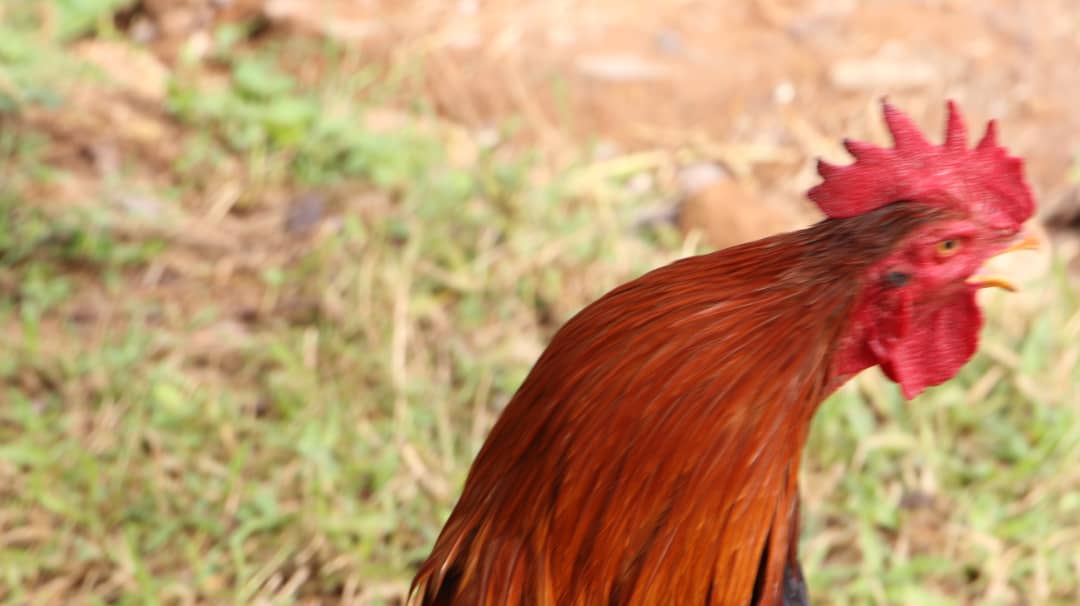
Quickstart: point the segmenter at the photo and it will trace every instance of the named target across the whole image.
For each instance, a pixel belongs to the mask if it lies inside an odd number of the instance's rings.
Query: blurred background
[[[1080,153],[1080,14],[1072,0],[871,0],[623,1],[615,0],[3,0],[0,11],[0,604],[402,604],[413,571],[434,541],[486,431],[553,333],[575,311],[613,286],[676,258],[805,225],[819,218],[802,194],[817,181],[812,160],[849,161],[838,141],[847,136],[886,144],[878,101],[886,95],[937,138],[947,97],[958,100],[975,132],[997,117],[1004,144],[1023,158],[1040,203],[1042,253],[1018,253],[1005,271],[1024,286],[1016,295],[986,293],[987,323],[980,352],[956,379],[909,403],[874,369],[849,384],[819,410],[803,463],[803,559],[816,605],[1080,604],[1080,309],[1077,304]]]

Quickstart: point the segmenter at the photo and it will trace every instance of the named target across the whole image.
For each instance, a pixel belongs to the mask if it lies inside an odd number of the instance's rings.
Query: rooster
[[[909,117],[885,101],[884,118],[895,143],[890,149],[848,140],[843,144],[856,161],[847,167],[818,162],[822,182],[807,193],[827,218],[808,228],[677,261],[616,288],[582,310],[558,331],[490,432],[469,473],[461,497],[413,583],[409,599],[421,605],[537,605],[646,604],[792,606],[809,603],[798,559],[800,457],[814,413],[825,398],[856,373],[878,365],[908,399],[954,376],[976,350],[982,319],[975,292],[984,287],[1012,287],[1004,279],[978,274],[984,262],[1001,253],[1031,245],[1021,229],[1036,207],[1020,162],[997,144],[994,121],[974,149],[967,148],[965,121],[950,101],[944,144],[930,144]]]

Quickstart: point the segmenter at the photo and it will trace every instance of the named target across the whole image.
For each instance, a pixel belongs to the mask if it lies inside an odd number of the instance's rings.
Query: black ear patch
[[[887,285],[891,287],[901,287],[907,284],[911,278],[911,274],[909,273],[898,271],[889,271],[884,275],[884,279]]]

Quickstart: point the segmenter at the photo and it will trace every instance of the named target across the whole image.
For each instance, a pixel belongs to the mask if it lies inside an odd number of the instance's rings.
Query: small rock
[[[286,232],[294,235],[308,232],[322,220],[326,207],[326,200],[322,194],[309,192],[294,197],[289,204],[284,221],[284,228]]]
[[[927,508],[933,505],[935,500],[933,495],[919,490],[914,490],[910,491],[905,491],[902,496],[899,504],[902,509],[910,510],[917,509]]]
[[[667,74],[667,69],[662,65],[639,56],[628,54],[605,54],[583,56],[577,60],[577,70],[589,77],[605,81],[616,82],[653,81],[663,79]]]
[[[686,197],[680,206],[678,221],[681,231],[701,230],[709,244],[718,249],[732,246],[801,227],[801,222],[794,213],[786,214],[770,206],[733,180],[723,179],[705,187],[696,194]]]
[[[685,51],[685,45],[681,36],[678,32],[671,30],[662,30],[656,34],[655,41],[660,50],[666,54],[675,55],[682,55]]]
[[[147,44],[152,42],[157,38],[159,33],[157,27],[151,20],[141,15],[134,20],[129,29],[129,34],[136,43],[143,44]]]
[[[774,87],[773,94],[774,101],[779,105],[790,105],[794,100],[796,96],[796,90],[793,84],[789,81],[786,80],[779,83]]]
[[[126,212],[130,215],[138,218],[152,221],[160,219],[163,214],[163,207],[160,201],[151,197],[132,192],[122,194],[116,197],[116,203]]]
[[[681,194],[685,197],[694,196],[707,187],[719,181],[730,177],[722,167],[712,162],[699,162],[681,168],[678,172],[677,179]]]
[[[928,86],[939,79],[939,75],[933,64],[911,59],[878,56],[874,58],[843,60],[832,65],[829,71],[829,79],[833,86],[844,91],[858,91],[889,90],[894,91],[918,89]]]

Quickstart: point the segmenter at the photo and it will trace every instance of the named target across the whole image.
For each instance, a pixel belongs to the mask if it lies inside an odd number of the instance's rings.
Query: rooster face
[[[975,298],[976,291],[985,287],[1015,289],[1005,278],[979,275],[980,268],[992,257],[1015,250],[1033,247],[1034,240],[1010,228],[994,228],[972,218],[958,218],[951,211],[946,216],[917,226],[867,272],[849,334],[855,355],[850,360],[857,367],[879,365],[887,376],[899,384],[906,398],[912,398],[927,387],[948,381],[970,359],[977,347],[982,315]]]
[[[900,386],[906,398],[951,378],[975,351],[982,319],[974,294],[985,286],[1013,287],[1002,278],[978,275],[979,269],[990,258],[1005,251],[1031,246],[1031,240],[1016,237],[1022,225],[1034,213],[1034,198],[1024,178],[1021,162],[997,143],[997,130],[992,120],[975,148],[967,148],[967,128],[955,104],[949,101],[944,141],[940,146],[929,142],[910,118],[888,103],[883,104],[884,118],[895,144],[890,149],[851,140],[844,143],[856,162],[844,167],[820,161],[817,167],[824,180],[807,193],[830,220],[866,215],[887,207],[938,209],[943,213],[918,225],[876,262],[864,278],[853,320],[836,363],[836,375],[845,377],[876,363]]]

